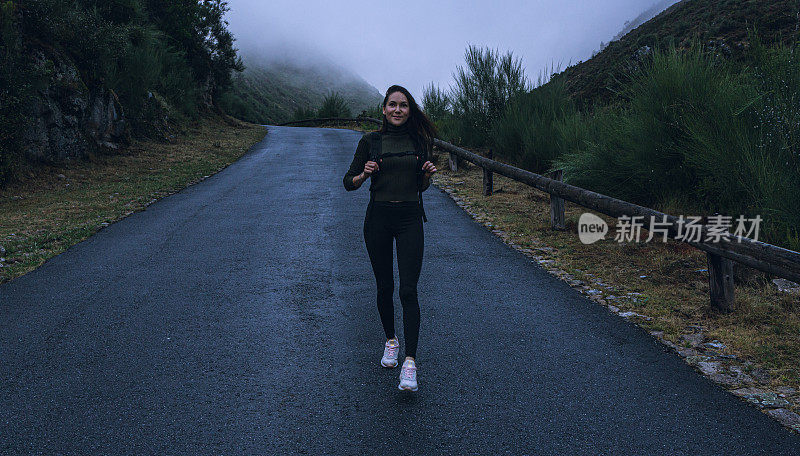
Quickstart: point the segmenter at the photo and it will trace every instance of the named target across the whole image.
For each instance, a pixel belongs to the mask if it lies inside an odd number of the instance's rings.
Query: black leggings
[[[376,280],[377,290],[377,305],[382,323],[387,339],[395,337],[393,295],[394,288],[392,240],[396,239],[400,285],[399,294],[403,310],[403,325],[405,341],[405,355],[416,358],[420,319],[420,312],[417,295],[417,285],[421,270],[424,246],[422,213],[418,202],[375,202],[367,213],[364,224],[364,237]]]

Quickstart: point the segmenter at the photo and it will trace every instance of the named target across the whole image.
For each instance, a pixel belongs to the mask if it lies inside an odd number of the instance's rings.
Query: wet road
[[[265,139],[229,168],[106,228],[30,273],[0,288],[0,454],[377,454],[381,453],[591,455],[800,455],[800,438],[698,374],[644,332],[583,297],[481,228],[435,187],[424,193],[427,214],[425,258],[419,288],[422,318],[418,359],[420,390],[415,394],[396,390],[399,371],[380,368],[383,336],[374,302],[374,281],[361,235],[368,190],[346,192],[340,183],[361,134],[347,130],[271,127]],[[400,306],[395,289],[399,332]]]

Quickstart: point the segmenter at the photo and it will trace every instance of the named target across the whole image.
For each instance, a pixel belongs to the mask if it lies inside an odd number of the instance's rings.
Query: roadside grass
[[[566,231],[551,230],[549,219],[549,194],[494,173],[494,194],[488,198],[482,195],[482,168],[466,163],[456,172],[450,172],[446,162],[447,153],[439,152],[438,171],[433,180],[436,185],[449,193],[482,224],[598,303],[618,308],[620,313],[630,311],[650,318],[634,316],[629,319],[678,349],[694,347],[699,355],[705,354],[701,348],[690,344],[681,336],[694,334],[701,330],[705,342],[717,340],[726,345],[720,354],[734,356],[745,363],[747,371],[759,370],[768,374],[769,379],[760,386],[800,388],[800,296],[779,291],[768,281],[751,280],[747,285],[736,284],[737,311],[727,315],[714,311],[709,304],[709,288],[705,253],[679,242],[619,243],[614,240],[616,219],[595,212],[610,225],[606,239],[590,245],[582,244],[577,235],[577,221],[581,213],[593,212],[566,201]],[[643,229],[643,240],[648,232]]]
[[[57,166],[41,166],[20,182],[0,190],[0,274],[0,283],[5,283],[38,267],[48,259],[63,252],[71,246],[89,237],[101,228],[144,208],[161,197],[171,194],[221,170],[240,157],[266,134],[263,127],[236,121],[231,123],[215,118],[196,121],[170,143],[154,141],[137,141],[127,150],[118,155],[95,155],[86,160],[72,162]]]

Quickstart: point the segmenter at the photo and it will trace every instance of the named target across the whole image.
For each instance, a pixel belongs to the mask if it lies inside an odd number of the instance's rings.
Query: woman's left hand
[[[424,172],[424,176],[428,178],[432,175],[437,172],[437,170],[433,163],[429,161],[427,161],[423,164],[422,168]]]

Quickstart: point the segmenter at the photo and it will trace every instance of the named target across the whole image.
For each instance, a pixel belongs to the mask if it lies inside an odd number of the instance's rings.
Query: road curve
[[[374,300],[374,280],[362,238],[363,217],[368,197],[367,187],[347,193],[340,182],[361,134],[348,130],[270,127],[267,137],[225,170],[104,229],[30,273],[0,287],[0,454],[379,454],[694,455],[800,455],[800,438],[700,375],[640,329],[591,302],[483,229],[435,187],[424,193],[427,212],[425,258],[419,286],[421,325],[418,359],[420,389],[416,394],[396,390],[398,371],[379,367],[383,337]]]

